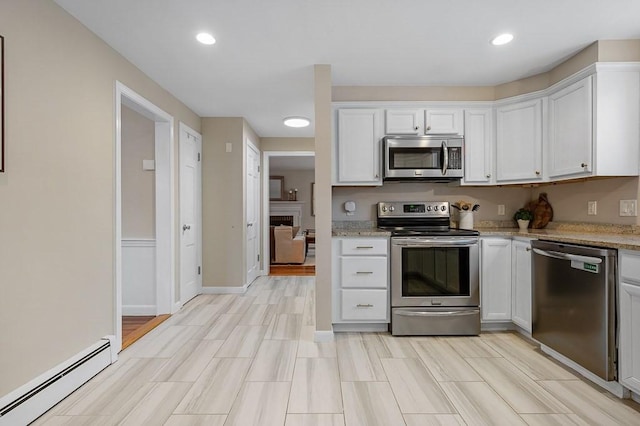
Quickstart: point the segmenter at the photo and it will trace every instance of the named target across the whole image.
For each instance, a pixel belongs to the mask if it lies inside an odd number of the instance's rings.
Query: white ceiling
[[[495,85],[546,71],[596,40],[640,38],[640,0],[453,0],[188,0],[54,0],[144,72],[201,116],[244,116],[261,137],[309,137],[314,135],[313,125],[305,129],[288,129],[281,124],[286,115],[303,115],[313,119],[313,64],[331,64],[333,85]],[[510,45],[495,47],[488,42],[492,37],[505,31],[512,32],[516,38]],[[195,42],[195,35],[202,31],[210,31],[218,41],[212,47]]]

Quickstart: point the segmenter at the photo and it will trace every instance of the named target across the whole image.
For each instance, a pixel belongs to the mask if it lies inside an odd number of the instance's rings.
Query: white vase
[[[517,220],[520,231],[524,231],[528,232],[529,220],[525,220],[519,219]]]
[[[460,211],[459,214],[459,229],[463,229],[472,230],[474,227],[474,223],[473,212],[469,211]]]

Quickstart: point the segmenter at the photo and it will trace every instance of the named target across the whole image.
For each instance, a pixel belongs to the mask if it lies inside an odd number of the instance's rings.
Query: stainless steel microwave
[[[462,178],[464,169],[463,161],[464,145],[464,139],[460,136],[427,136],[423,137],[413,136],[388,136],[383,139],[384,174],[383,178],[388,181],[411,180],[419,180],[450,181]]]

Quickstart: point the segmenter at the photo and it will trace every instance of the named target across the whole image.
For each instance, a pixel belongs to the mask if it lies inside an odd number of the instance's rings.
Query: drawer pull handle
[[[373,274],[373,272],[371,271],[357,271],[356,274]]]
[[[373,249],[373,246],[358,246],[355,248],[360,249]]]
[[[371,304],[357,304],[356,307],[361,308],[370,308],[374,306]]]

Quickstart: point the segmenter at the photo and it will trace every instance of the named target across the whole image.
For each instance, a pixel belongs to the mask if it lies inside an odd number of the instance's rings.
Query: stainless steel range
[[[393,335],[478,335],[480,331],[479,286],[479,232],[471,230],[450,229],[450,207],[448,202],[419,201],[415,202],[378,202],[378,227],[391,231],[391,331]]]

